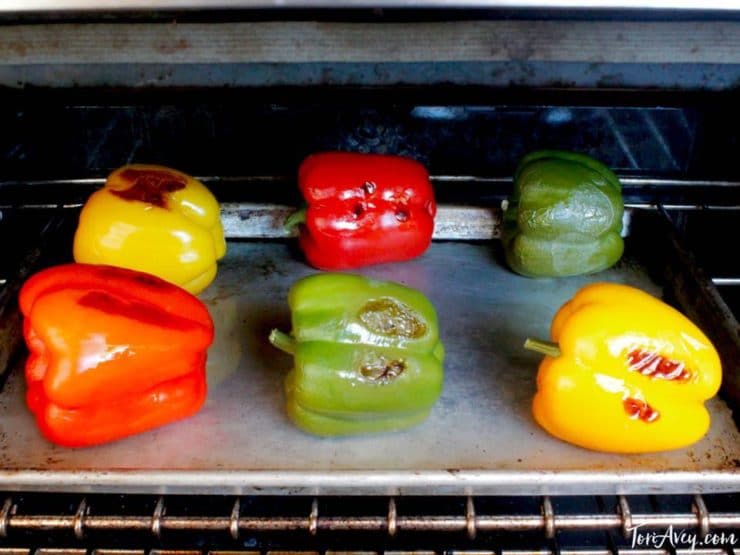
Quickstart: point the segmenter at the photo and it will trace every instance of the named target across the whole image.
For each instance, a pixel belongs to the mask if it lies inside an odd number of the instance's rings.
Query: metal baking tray
[[[626,254],[616,267],[594,276],[534,281],[514,274],[501,263],[498,242],[435,242],[426,254],[416,260],[362,269],[361,274],[401,282],[426,292],[438,310],[446,353],[444,391],[427,422],[402,432],[343,438],[317,438],[297,430],[284,415],[283,382],[292,360],[269,345],[267,337],[272,327],[290,330],[287,293],[294,280],[316,271],[306,265],[293,240],[231,241],[215,282],[203,295],[216,324],[216,339],[208,358],[209,395],[202,412],[187,420],[105,446],[83,449],[63,449],[42,439],[24,403],[22,360],[12,372],[0,397],[0,489],[21,490],[170,493],[277,494],[427,494],[510,495],[711,492],[740,491],[740,435],[727,403],[719,397],[707,403],[713,419],[710,432],[703,440],[687,449],[647,455],[614,455],[587,451],[552,438],[537,426],[529,412],[540,356],[521,348],[527,336],[546,337],[554,311],[584,284],[597,280],[627,283],[659,296],[691,291],[681,273],[665,284],[653,273],[654,256],[637,241],[629,242]],[[662,262],[678,273],[680,262]],[[728,316],[714,313],[714,320]]]

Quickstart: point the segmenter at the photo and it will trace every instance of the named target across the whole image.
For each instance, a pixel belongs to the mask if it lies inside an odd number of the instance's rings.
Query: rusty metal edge
[[[740,413],[740,325],[713,282],[700,266],[693,252],[686,246],[680,233],[666,210],[659,210],[668,247],[664,275],[666,283],[672,286],[671,292],[683,312],[703,330],[719,351],[723,369],[723,382],[721,391],[732,410],[737,423]]]

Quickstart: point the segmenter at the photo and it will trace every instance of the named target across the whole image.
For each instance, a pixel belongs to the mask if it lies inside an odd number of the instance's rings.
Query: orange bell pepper
[[[26,366],[27,402],[43,434],[53,442],[66,446],[84,446],[110,441],[146,430],[195,413],[204,402],[206,393],[205,371],[206,351],[213,340],[213,324],[204,304],[186,291],[155,276],[117,267],[80,264],[68,264],[47,269],[31,277],[21,290],[19,301],[24,320],[24,334],[30,353]]]
[[[524,345],[547,355],[539,367],[533,413],[537,422],[552,435],[574,444],[594,450],[625,453],[639,453],[674,449],[690,445],[704,436],[710,425],[710,416],[703,403],[716,394],[721,384],[722,371],[719,355],[707,337],[690,321],[678,311],[639,289],[612,283],[596,283],[584,287],[558,311],[551,325],[551,337],[554,344],[530,340]]]

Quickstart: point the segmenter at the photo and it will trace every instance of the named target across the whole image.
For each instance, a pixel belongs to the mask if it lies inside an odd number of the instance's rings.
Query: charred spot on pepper
[[[409,212],[404,209],[400,209],[395,211],[395,218],[400,222],[404,222],[408,221],[409,217]]]
[[[416,339],[423,337],[427,332],[427,326],[414,310],[402,303],[392,298],[383,297],[371,300],[364,304],[359,313],[359,319],[370,331],[383,335]]]
[[[114,266],[100,265],[96,268],[97,275],[103,279],[117,280],[124,279],[127,281],[131,281],[149,288],[162,289],[167,289],[171,287],[170,283],[153,275]]]
[[[185,177],[168,171],[156,169],[144,169],[128,168],[119,173],[121,179],[131,183],[131,187],[121,190],[111,190],[111,193],[125,200],[145,202],[163,208],[167,207],[166,195],[186,187],[187,181]]]
[[[371,195],[376,191],[377,187],[376,183],[372,181],[365,181],[367,182],[363,183],[362,188],[367,195]]]
[[[638,372],[642,375],[650,378],[681,382],[688,382],[692,376],[692,372],[685,367],[684,363],[672,360],[657,353],[638,349],[634,349],[628,353],[627,358],[629,369]]]
[[[362,203],[357,203],[353,208],[352,213],[353,211],[353,215],[357,218],[361,217],[364,214],[365,210],[365,205]]]
[[[635,398],[628,397],[623,400],[623,407],[629,418],[637,420],[638,419],[646,423],[651,423],[656,421],[660,418],[660,413],[646,402]]]
[[[388,359],[381,355],[372,355],[366,360],[360,368],[360,374],[365,378],[373,382],[381,384],[387,384],[399,377],[407,368],[406,362],[402,359]]]
[[[138,273],[131,278],[137,283],[151,288],[164,289],[168,287],[169,283],[153,275],[146,274],[142,273]]]

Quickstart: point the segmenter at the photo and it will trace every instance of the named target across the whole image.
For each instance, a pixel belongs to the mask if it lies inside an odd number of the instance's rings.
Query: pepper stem
[[[529,338],[527,338],[524,344],[524,348],[530,350],[552,357],[557,357],[561,356],[561,352],[559,346],[553,342]]]
[[[290,230],[294,227],[300,224],[305,223],[306,219],[306,209],[305,207],[294,212],[287,217],[284,223],[284,227],[286,230]]]
[[[295,350],[296,342],[294,338],[287,334],[277,329],[273,329],[270,333],[269,338],[270,343],[275,347],[289,354],[295,354]]]

